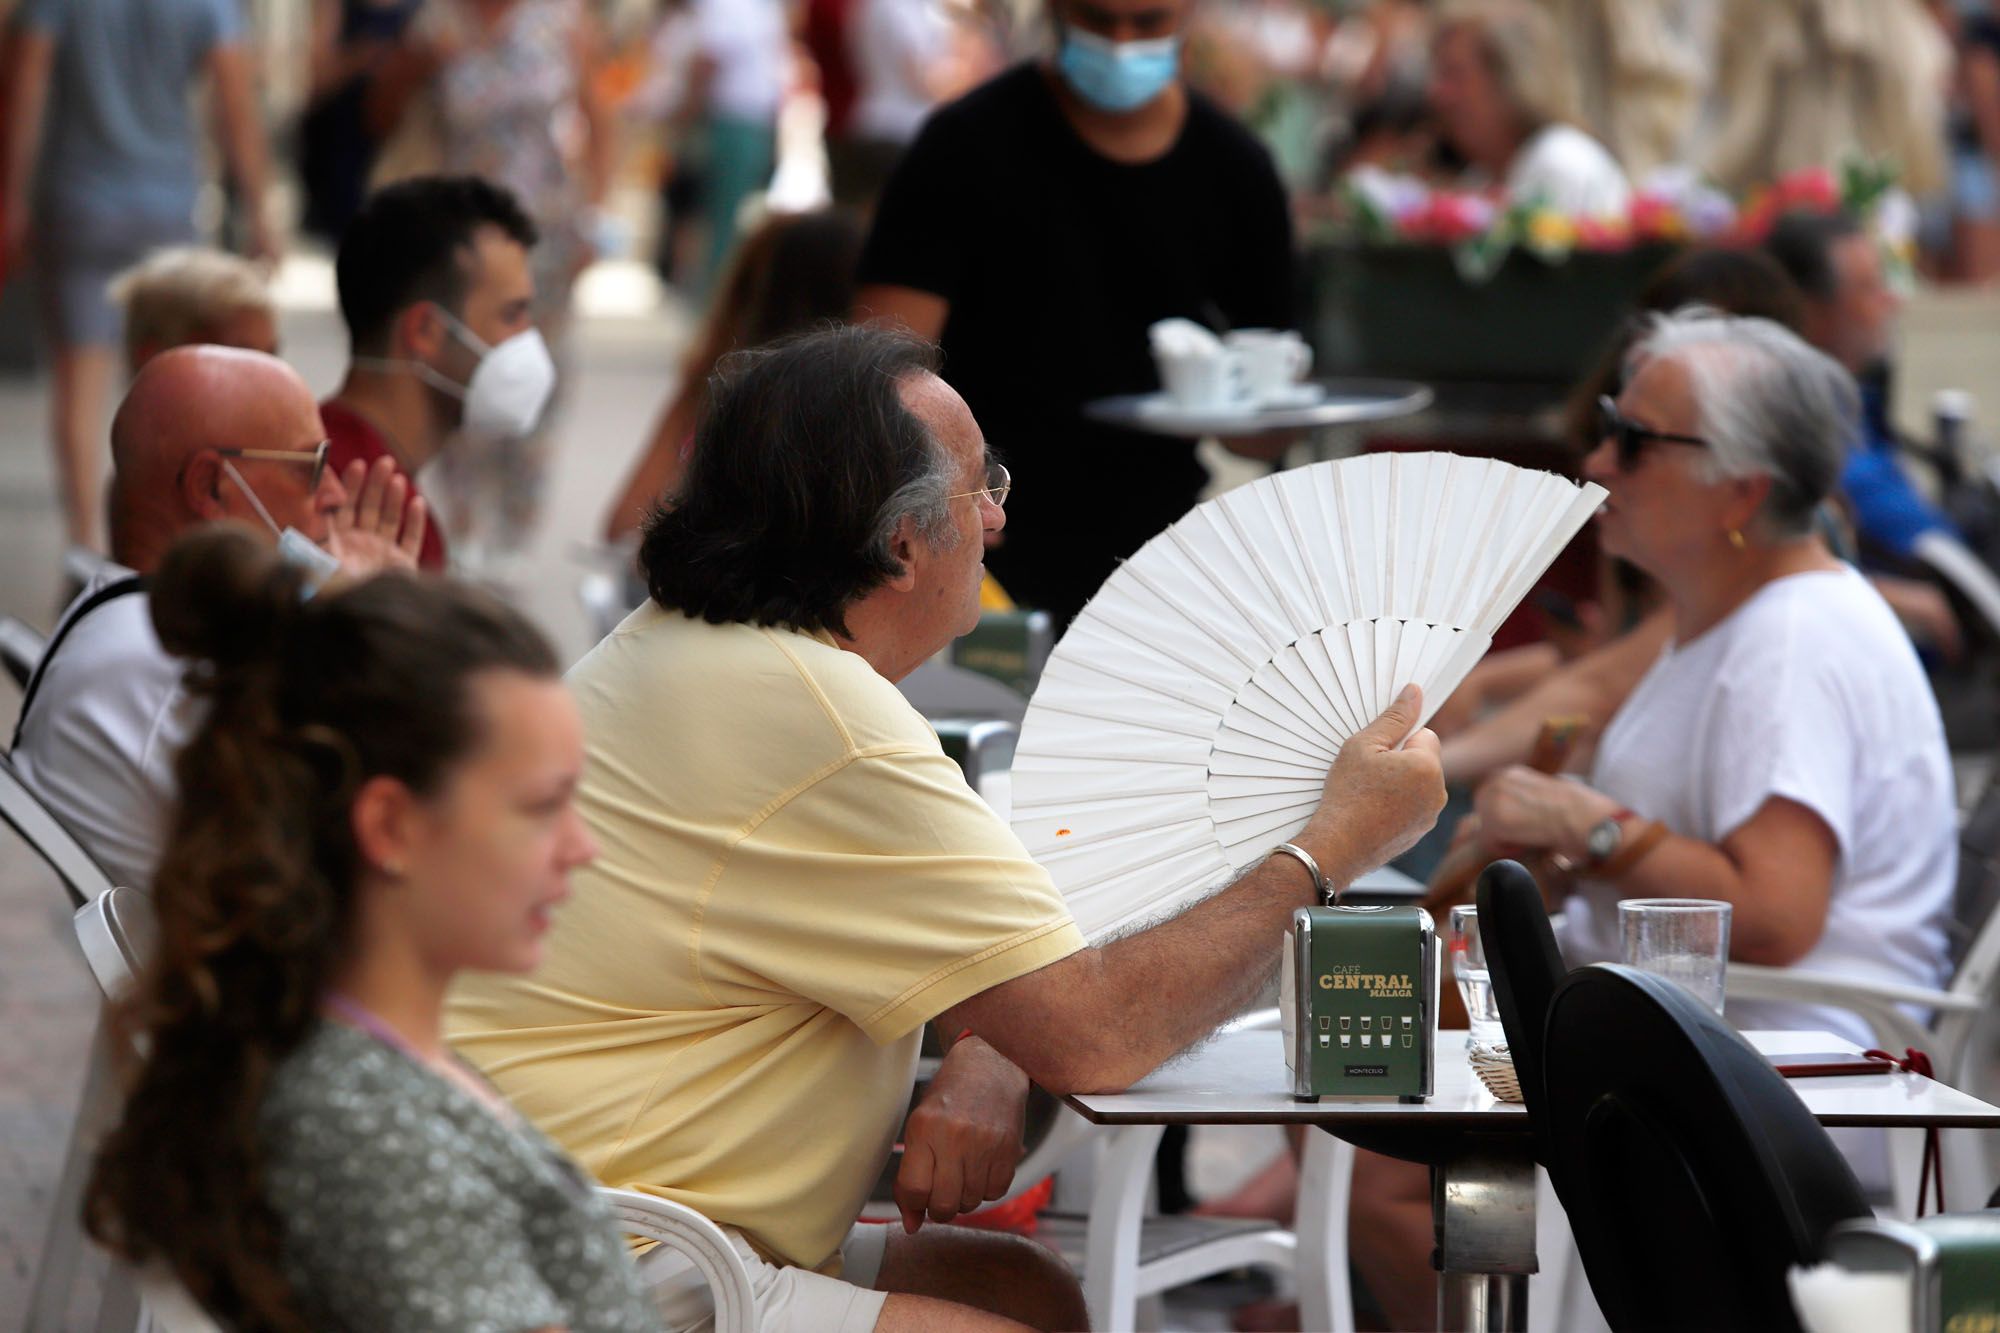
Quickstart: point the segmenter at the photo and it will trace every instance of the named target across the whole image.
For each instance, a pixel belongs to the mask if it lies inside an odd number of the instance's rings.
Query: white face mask
[[[533,432],[555,389],[557,375],[554,361],[539,330],[531,327],[491,347],[449,312],[437,307],[455,336],[482,356],[469,379],[463,386],[419,360],[355,357],[355,364],[409,369],[427,384],[464,402],[463,429],[477,437],[519,439]]]
[[[281,558],[288,563],[303,568],[307,575],[309,589],[314,589],[339,569],[339,560],[294,526],[279,527],[254,491],[233,464],[224,459],[222,466],[245,496],[258,515],[278,538],[278,548]]]

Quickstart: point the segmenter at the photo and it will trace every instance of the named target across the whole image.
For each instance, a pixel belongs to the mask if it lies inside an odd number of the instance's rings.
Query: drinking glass
[[[1505,1032],[1493,993],[1487,962],[1481,939],[1476,904],[1461,904],[1450,909],[1449,949],[1452,971],[1459,988],[1469,1020],[1468,1047],[1496,1046],[1506,1043]]]
[[[1625,899],[1618,904],[1624,963],[1680,984],[1718,1014],[1723,1012],[1731,914],[1731,904],[1708,899]]]

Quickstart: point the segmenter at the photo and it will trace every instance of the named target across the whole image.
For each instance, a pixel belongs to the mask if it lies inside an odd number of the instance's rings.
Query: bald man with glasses
[[[144,581],[175,538],[206,521],[239,520],[333,577],[362,577],[387,568],[414,568],[427,522],[424,507],[388,458],[334,475],[315,400],[296,372],[275,357],[240,349],[196,345],[163,352],[140,370],[118,412],[111,431],[115,472],[108,501],[114,561],[65,611],[24,697],[11,754],[21,778],[117,882],[148,888],[175,792],[172,762],[199,720],[199,706],[182,688],[182,663],[163,652],[152,625]]]

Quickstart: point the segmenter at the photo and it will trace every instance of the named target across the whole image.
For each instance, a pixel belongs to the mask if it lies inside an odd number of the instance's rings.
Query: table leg
[[[1433,1168],[1433,1208],[1437,1231],[1437,1265],[1439,1269],[1439,1328],[1473,1333],[1522,1333],[1527,1327],[1528,1278],[1538,1269],[1535,1247],[1535,1166],[1527,1147],[1500,1141],[1470,1145]]]

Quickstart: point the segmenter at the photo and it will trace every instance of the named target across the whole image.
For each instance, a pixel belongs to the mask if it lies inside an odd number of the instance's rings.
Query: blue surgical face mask
[[[1065,28],[1058,55],[1058,68],[1063,78],[1076,93],[1093,106],[1108,112],[1127,112],[1147,104],[1167,88],[1177,73],[1181,36],[1119,43],[1073,26]]]
[[[310,597],[320,584],[339,571],[339,560],[294,526],[279,527],[254,490],[231,463],[225,460],[222,465],[257,513],[277,538],[279,554],[285,562],[303,568],[308,580],[306,596]]]

